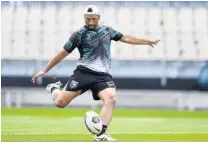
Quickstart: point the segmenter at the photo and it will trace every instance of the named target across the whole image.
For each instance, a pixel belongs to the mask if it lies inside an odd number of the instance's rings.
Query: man
[[[152,47],[158,44],[159,40],[152,41],[148,40],[140,39],[130,35],[124,35],[107,26],[100,26],[99,24],[100,16],[98,8],[94,5],[90,5],[85,8],[84,18],[85,20],[85,26],[73,33],[60,52],[51,60],[49,62],[45,69],[35,74],[32,79],[34,84],[38,77],[42,76],[62,60],[68,55],[76,48],[78,48],[80,55],[80,57],[77,64],[77,68],[74,70],[74,74],[70,77],[66,85],[62,91],[60,89],[61,84],[60,82],[49,84],[45,89],[52,94],[52,98],[54,102],[57,107],[63,108],[69,104],[72,100],[86,91],[90,89],[92,92],[94,100],[103,100],[104,104],[101,110],[100,115],[103,122],[103,129],[100,134],[95,136],[94,140],[98,141],[100,140],[105,141],[117,141],[115,139],[105,133],[108,126],[112,118],[112,114],[116,103],[116,87],[109,72],[111,64],[110,53],[110,48],[111,40],[124,42],[125,43],[139,45],[148,45]]]

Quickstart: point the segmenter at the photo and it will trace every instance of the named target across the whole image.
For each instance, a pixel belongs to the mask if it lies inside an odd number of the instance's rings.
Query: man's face
[[[88,28],[92,29],[96,29],[99,23],[100,17],[99,15],[91,15],[87,14],[83,17],[85,18],[85,23]]]

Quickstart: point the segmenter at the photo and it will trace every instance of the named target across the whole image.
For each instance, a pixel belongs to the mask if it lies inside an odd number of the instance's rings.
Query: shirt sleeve
[[[110,27],[109,30],[110,28],[111,36],[111,40],[117,41],[121,39],[123,36],[123,34],[122,33],[117,31]]]
[[[68,39],[63,48],[68,52],[70,53],[77,47],[78,47],[81,41],[81,37],[79,33],[78,32],[74,32],[69,39]]]

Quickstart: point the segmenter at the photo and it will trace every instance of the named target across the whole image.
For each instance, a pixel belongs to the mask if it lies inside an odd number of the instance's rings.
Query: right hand
[[[35,83],[38,77],[45,75],[45,72],[43,71],[39,71],[41,72],[36,73],[33,77],[31,81],[34,83]]]

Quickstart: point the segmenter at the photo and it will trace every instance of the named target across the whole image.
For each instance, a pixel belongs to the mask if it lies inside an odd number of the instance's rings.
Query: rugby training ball
[[[101,118],[96,112],[92,111],[87,111],[85,114],[84,121],[86,126],[90,133],[95,134],[99,134],[101,132],[102,128],[102,122]]]

